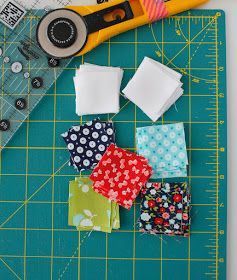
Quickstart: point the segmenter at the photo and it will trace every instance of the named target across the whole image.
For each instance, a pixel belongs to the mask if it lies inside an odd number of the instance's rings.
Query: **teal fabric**
[[[147,158],[149,162],[153,169],[152,179],[164,178],[183,177],[187,177],[187,170],[188,160],[186,146],[184,127],[183,123],[176,123],[174,124],[163,125],[155,126],[141,127],[136,129],[137,150],[139,154]]]

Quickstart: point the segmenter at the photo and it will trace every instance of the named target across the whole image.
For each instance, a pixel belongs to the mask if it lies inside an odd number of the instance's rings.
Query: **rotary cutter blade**
[[[64,9],[53,10],[43,17],[39,23],[37,31],[37,40],[41,48],[49,55],[56,58],[65,58],[84,54],[91,50],[106,40],[121,33],[138,27],[187,10],[208,1],[208,0],[147,0],[131,0],[129,1],[119,0],[114,1],[94,6],[69,6]]]
[[[65,58],[70,57],[75,55],[82,49],[86,42],[88,33],[87,26],[83,18],[79,14],[72,10],[66,9],[58,9],[50,12],[42,18],[38,25],[37,32],[37,39],[38,43],[43,50],[50,56],[58,58]]]
[[[41,48],[49,55],[56,58],[66,58],[74,56],[81,51],[87,42],[87,38],[92,33],[94,33],[133,18],[133,14],[128,1],[123,2],[125,3],[103,9],[94,13],[83,16],[79,13],[71,9],[58,9],[50,12],[42,18],[38,25],[37,32],[37,41]],[[111,19],[106,17],[111,14]]]

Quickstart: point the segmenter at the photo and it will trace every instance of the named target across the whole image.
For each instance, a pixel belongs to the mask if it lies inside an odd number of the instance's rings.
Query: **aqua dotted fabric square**
[[[143,156],[147,158],[149,162],[153,169],[152,179],[164,178],[183,177],[187,177],[187,172],[188,158],[187,154],[185,136],[184,127],[183,123],[175,123],[166,125],[152,126],[137,128],[136,132],[137,150],[138,154]]]

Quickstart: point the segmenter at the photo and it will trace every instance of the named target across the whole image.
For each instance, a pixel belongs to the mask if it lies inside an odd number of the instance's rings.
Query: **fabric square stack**
[[[110,144],[115,143],[115,133],[114,128],[112,122],[104,122],[96,119],[79,126],[74,126],[66,132],[61,135],[66,143],[68,150],[70,154],[70,165],[73,165],[78,172],[85,170],[90,170],[94,168],[101,159],[103,155],[107,148]]]
[[[190,215],[190,204],[191,202],[190,189],[187,183],[148,183],[142,191],[141,212],[139,225],[140,231],[149,233],[154,234],[163,234],[172,235],[189,236],[190,232],[190,226],[191,222]]]
[[[91,175],[90,178],[93,182],[93,189],[97,192],[108,198],[108,199],[117,203],[123,207],[127,209],[131,208],[134,201],[138,195],[142,187],[146,184],[150,177],[152,173],[152,169],[145,158],[137,155],[133,153],[120,148],[112,144],[106,151],[103,156]]]
[[[100,66],[89,64],[82,64],[79,69],[76,70],[76,75],[74,78],[74,82],[76,94],[76,113],[80,116],[86,115],[97,114],[118,113],[120,107],[119,103],[120,97],[120,89],[121,83],[123,76],[123,70],[118,67],[110,67]]]
[[[92,188],[92,181],[88,178],[76,178],[75,181],[71,181],[69,185],[69,206],[68,221],[70,226],[76,226],[77,230],[84,231],[100,231],[104,232],[111,233],[112,229],[119,229],[120,227],[119,206],[115,203],[110,201],[101,195],[95,192]]]
[[[177,100],[183,93],[182,84],[180,80],[182,76],[181,74],[158,62],[152,59],[145,57],[135,74],[123,91],[126,97],[134,103],[154,122],[158,120]]]
[[[137,148],[138,154],[147,158],[149,163],[153,169],[153,173],[152,178],[156,179],[161,178],[187,177],[187,171],[188,159],[186,147],[185,135],[183,123],[175,123],[166,125],[152,126],[137,128],[136,133]]]

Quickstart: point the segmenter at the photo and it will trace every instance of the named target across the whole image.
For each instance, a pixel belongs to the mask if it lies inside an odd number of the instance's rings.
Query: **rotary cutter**
[[[143,25],[148,24],[190,9],[208,1],[209,0],[131,0],[129,1],[119,0],[114,1],[94,6],[68,6],[62,9],[58,9],[51,11],[44,16],[39,23],[36,34],[39,46],[51,57],[60,58],[65,58],[82,55],[88,52],[103,42],[116,35]]]

